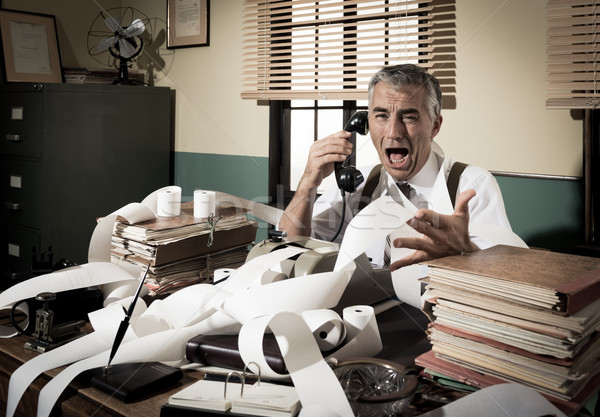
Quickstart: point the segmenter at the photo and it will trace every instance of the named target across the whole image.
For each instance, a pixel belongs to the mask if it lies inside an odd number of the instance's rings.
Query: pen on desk
[[[149,263],[139,284],[135,294],[128,309],[124,318],[121,322],[117,331],[110,354],[108,363],[104,369],[104,374],[107,374],[110,368],[110,365],[123,339],[129,325],[129,321],[132,315],[138,298],[142,287],[144,284],[148,271],[150,267],[150,263]]]

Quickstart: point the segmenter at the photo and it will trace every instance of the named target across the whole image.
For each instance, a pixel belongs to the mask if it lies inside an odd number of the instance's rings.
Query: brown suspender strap
[[[358,211],[360,211],[369,204],[372,200],[372,195],[379,182],[382,165],[378,163],[371,171],[367,179],[361,195],[361,198],[359,202]]]
[[[365,207],[372,201],[372,195],[379,182],[382,164],[377,164],[371,171],[368,177],[362,192],[360,201],[359,202],[358,211],[362,210]],[[452,167],[447,180],[447,186],[453,207],[455,206],[456,198],[460,176],[468,164],[460,162],[455,162]]]
[[[464,169],[469,165],[461,162],[455,162],[452,167],[448,177],[447,184],[448,191],[450,196],[453,208],[455,206],[456,196],[460,177]]]

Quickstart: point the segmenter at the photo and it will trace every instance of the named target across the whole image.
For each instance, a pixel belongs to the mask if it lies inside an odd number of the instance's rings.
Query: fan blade
[[[137,45],[133,39],[131,38],[125,38],[119,40],[119,47],[120,55],[125,58],[131,58],[135,53],[137,49]]]
[[[117,36],[113,36],[108,38],[104,39],[94,46],[90,51],[90,53],[100,53],[106,50],[111,46],[117,41]]]
[[[107,26],[115,33],[121,33],[123,29],[117,19],[107,14],[102,13],[104,17],[104,20]]]
[[[166,33],[164,29],[161,29],[159,33],[153,42],[153,44],[159,47],[165,42],[166,37]]]
[[[164,59],[162,57],[158,56],[157,56],[154,61],[155,65],[157,68],[157,69],[161,70],[165,67],[166,63]]]
[[[146,67],[147,66],[152,66],[159,70],[161,70],[165,67],[166,63],[164,59],[160,56],[157,48],[145,48],[145,54],[141,56],[138,60],[138,66]]]
[[[145,26],[143,22],[139,19],[136,19],[125,31],[126,36],[137,36],[141,35],[144,31],[145,30]]]

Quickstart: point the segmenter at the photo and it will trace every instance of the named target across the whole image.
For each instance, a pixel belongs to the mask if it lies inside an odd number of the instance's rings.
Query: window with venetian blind
[[[589,250],[589,254],[596,256],[600,253],[600,179],[600,115],[597,111],[600,107],[600,72],[599,63],[600,59],[598,47],[600,40],[600,2],[586,0],[548,0],[546,9],[547,19],[547,93],[546,108],[551,109],[584,109],[583,134],[584,199],[585,243],[583,249]]]
[[[547,95],[546,108],[598,108],[600,104],[600,67],[600,52],[598,46],[600,42],[600,2],[580,0],[548,0],[547,5]]]
[[[453,107],[455,86],[455,64],[454,0],[337,0],[317,1],[301,0],[285,1],[245,0],[243,14],[243,85],[242,98],[261,100],[288,100],[297,99],[320,100],[365,100],[369,78],[382,66],[411,62],[427,67],[440,81],[446,97],[444,108]]]

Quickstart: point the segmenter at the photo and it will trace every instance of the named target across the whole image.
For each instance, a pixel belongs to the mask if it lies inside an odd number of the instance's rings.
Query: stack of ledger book
[[[257,222],[248,219],[244,210],[236,207],[216,208],[214,231],[207,219],[193,217],[193,201],[181,205],[180,215],[172,217],[160,217],[131,225],[119,218],[115,224],[111,240],[111,262],[127,262],[143,266],[150,264],[146,284],[152,296],[166,295],[188,285],[212,281],[215,269],[224,268],[236,268],[244,263],[248,254],[248,246],[256,238]]]
[[[428,262],[429,275],[426,279],[429,298],[425,308],[432,322],[427,330],[433,349],[415,359],[416,364],[423,368],[424,376],[441,381],[457,381],[478,388],[506,382],[516,382],[534,388],[568,415],[572,415],[597,391],[600,384],[600,259],[535,249],[527,249],[501,245],[466,255],[451,256]]]

